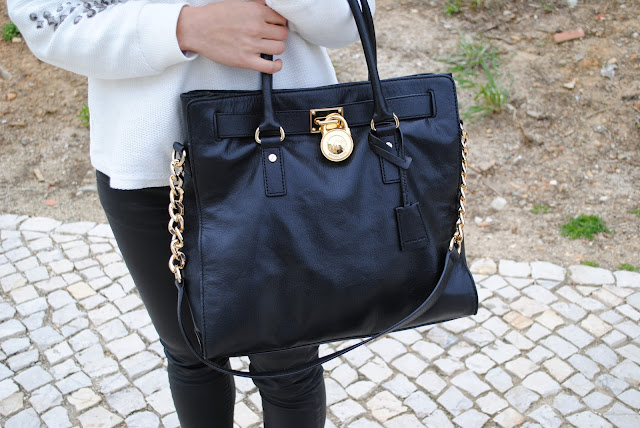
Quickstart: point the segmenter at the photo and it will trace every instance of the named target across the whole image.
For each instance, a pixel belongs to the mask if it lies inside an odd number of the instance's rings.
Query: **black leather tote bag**
[[[183,299],[188,301],[199,344],[189,346],[206,363],[217,370],[241,376],[264,377],[291,374],[322,363],[390,331],[436,323],[477,313],[477,291],[465,260],[463,238],[467,139],[459,118],[454,81],[450,75],[423,74],[380,81],[377,71],[372,17],[366,1],[348,0],[357,24],[369,71],[369,81],[305,89],[272,90],[272,76],[262,75],[262,91],[193,91],[181,96],[187,132],[185,145],[176,143],[172,166],[170,220],[173,256],[169,264],[176,277],[179,296],[178,313],[181,326],[185,319],[181,310]],[[270,373],[251,373],[229,370],[207,361],[213,357],[245,355],[346,339],[369,338],[306,366]]]

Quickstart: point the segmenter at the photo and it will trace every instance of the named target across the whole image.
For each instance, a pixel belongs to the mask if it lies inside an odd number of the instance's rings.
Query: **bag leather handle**
[[[215,370],[226,374],[256,379],[281,377],[298,373],[311,369],[325,363],[391,332],[399,329],[418,315],[427,311],[435,304],[444,291],[450,275],[455,265],[460,261],[461,257],[457,250],[453,249],[448,251],[443,271],[436,286],[423,302],[411,313],[390,327],[364,340],[339,351],[333,353],[320,358],[315,361],[288,369],[283,370],[262,372],[254,373],[229,369],[205,359],[195,348],[188,337],[184,327],[182,315],[182,306],[184,294],[184,287],[182,282],[175,281],[178,288],[178,294],[177,313],[180,330],[185,341],[188,347],[200,362]]]
[[[361,41],[367,65],[373,95],[374,109],[372,120],[376,125],[385,122],[394,123],[394,116],[384,97],[377,67],[377,50],[375,32],[371,11],[367,0],[347,0],[353,14]],[[263,101],[263,119],[259,127],[260,135],[278,136],[280,132],[280,126],[275,117],[272,97],[273,83],[273,74],[261,73],[261,77]],[[273,55],[262,55],[264,59],[273,60]]]

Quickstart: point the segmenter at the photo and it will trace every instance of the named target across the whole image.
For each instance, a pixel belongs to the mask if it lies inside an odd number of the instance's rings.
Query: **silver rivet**
[[[273,163],[277,161],[277,155],[273,154],[271,154],[268,156],[268,160]]]
[[[386,142],[386,145],[391,148],[393,147],[393,144],[390,142]]]

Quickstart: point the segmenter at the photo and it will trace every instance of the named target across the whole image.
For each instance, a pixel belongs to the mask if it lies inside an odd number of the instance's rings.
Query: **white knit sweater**
[[[8,0],[9,17],[18,27],[33,53],[41,60],[88,77],[90,120],[90,150],[93,167],[110,176],[112,188],[133,189],[167,185],[172,143],[183,139],[179,94],[196,89],[259,89],[259,72],[225,66],[196,55],[183,53],[179,48],[176,36],[176,24],[183,5],[199,6],[221,0],[99,0],[91,2],[80,0]],[[325,49],[344,46],[358,40],[357,31],[346,0],[266,0],[267,5],[289,20],[289,33],[283,58],[283,69],[274,75],[274,87],[279,88],[310,87],[336,83],[335,73]],[[375,0],[369,0],[373,9]]]

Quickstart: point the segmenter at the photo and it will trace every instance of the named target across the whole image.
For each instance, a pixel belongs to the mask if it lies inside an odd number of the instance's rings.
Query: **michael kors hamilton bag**
[[[369,81],[306,89],[272,90],[272,75],[262,74],[262,91],[194,91],[181,95],[187,132],[185,145],[176,143],[172,165],[170,219],[173,253],[170,264],[179,294],[178,315],[186,342],[201,360],[217,370],[234,375],[253,377],[281,376],[309,369],[389,332],[476,314],[478,301],[474,282],[465,262],[463,240],[467,139],[459,118],[455,85],[450,75],[423,74],[380,81],[377,71],[372,17],[366,1],[348,0],[357,24],[369,71]],[[305,366],[277,372],[253,373],[230,370],[207,361],[211,357],[237,356],[354,338],[369,338]],[[198,341],[197,351],[184,333],[182,301],[187,298]]]

